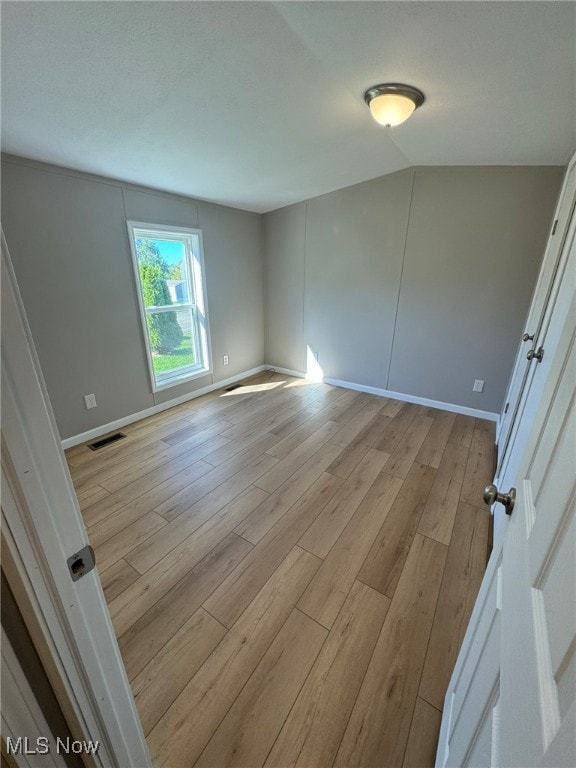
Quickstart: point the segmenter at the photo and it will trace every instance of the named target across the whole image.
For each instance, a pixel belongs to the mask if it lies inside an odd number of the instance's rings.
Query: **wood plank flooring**
[[[216,392],[124,428],[127,438],[93,453],[84,445],[67,450],[68,463],[97,562],[104,591],[155,767],[159,768],[289,768],[418,768],[433,765],[445,692],[485,568],[490,516],[481,499],[482,487],[493,479],[494,424],[469,417],[267,372],[252,378],[230,393]]]

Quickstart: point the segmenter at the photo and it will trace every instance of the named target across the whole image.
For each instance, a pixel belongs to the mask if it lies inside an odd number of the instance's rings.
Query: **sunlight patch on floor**
[[[220,397],[227,397],[242,394],[246,394],[270,390],[277,388],[286,383],[285,380],[252,385],[243,385],[229,392],[225,392],[220,395]]]
[[[299,378],[288,382],[285,384],[284,388],[290,388],[308,386],[315,382],[312,382],[303,378]]]

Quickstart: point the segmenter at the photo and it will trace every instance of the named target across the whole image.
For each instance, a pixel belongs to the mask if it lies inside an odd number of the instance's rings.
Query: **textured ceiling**
[[[576,3],[568,2],[488,2],[3,2],[2,7],[2,148],[6,152],[262,212],[416,164],[564,164],[576,147]],[[363,101],[363,90],[380,81],[409,82],[425,92],[427,101],[406,124],[388,130],[376,125]]]

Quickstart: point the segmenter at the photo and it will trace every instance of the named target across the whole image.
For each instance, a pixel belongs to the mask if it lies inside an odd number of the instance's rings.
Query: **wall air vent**
[[[92,443],[89,443],[88,446],[92,451],[95,451],[106,446],[118,441],[126,437],[123,433],[118,432],[107,436]]]

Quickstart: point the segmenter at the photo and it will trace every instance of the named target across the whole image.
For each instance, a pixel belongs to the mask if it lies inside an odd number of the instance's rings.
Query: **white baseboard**
[[[427,406],[443,410],[460,414],[473,416],[478,418],[497,422],[499,414],[472,408],[464,406],[393,391],[367,386],[325,377],[323,381],[329,384],[398,400]]]
[[[305,372],[280,367],[273,365],[262,365],[194,391],[180,397],[176,398],[95,428],[80,434],[62,440],[62,446],[64,450],[113,431],[127,425],[169,409],[173,407],[254,375],[263,371],[272,369],[278,373],[304,379],[308,378]],[[383,389],[325,377],[322,381],[335,386],[398,400],[432,407],[443,410],[497,422],[499,418],[499,414],[449,403]]]
[[[265,368],[267,370],[273,370],[278,373],[291,376],[298,378],[307,378],[307,374],[304,372],[276,366],[274,365],[266,365]]]
[[[269,366],[262,365],[249,370],[201,388],[187,394],[119,419],[100,426],[80,434],[65,439],[60,442],[64,450],[113,431],[130,424],[211,392],[220,389],[245,378],[255,375],[269,368]]]
[[[325,383],[344,388],[398,400],[427,406],[464,415],[474,416],[481,419],[498,422],[499,414],[469,407],[421,397],[417,396],[383,389],[359,384],[351,382],[325,377],[321,380]],[[269,369],[272,368],[279,373],[290,375],[300,378],[307,378],[307,374],[302,372],[270,365],[265,367]]]

